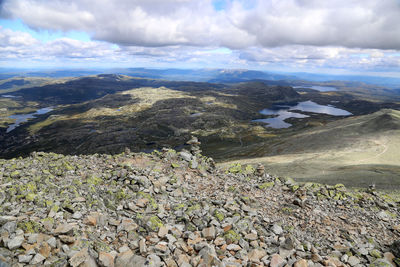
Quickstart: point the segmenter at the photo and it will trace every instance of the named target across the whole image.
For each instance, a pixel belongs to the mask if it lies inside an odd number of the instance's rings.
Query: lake
[[[1,95],[1,97],[8,98],[15,98],[18,96],[10,95]]]
[[[17,120],[13,124],[9,125],[6,132],[8,133],[20,126],[20,124],[25,122],[29,119],[35,118],[38,115],[46,114],[54,109],[51,107],[48,107],[37,110],[36,112],[27,114],[18,114],[9,116],[9,118]]]
[[[336,116],[348,116],[353,114],[343,109],[337,108],[331,105],[321,105],[311,101],[304,101],[291,106],[289,105],[275,105],[269,109],[264,109],[260,111],[261,114],[266,115],[274,115],[276,116],[271,118],[252,120],[255,122],[261,122],[266,123],[268,127],[275,128],[288,128],[292,126],[292,124],[285,122],[286,119],[291,118],[296,118],[300,119],[309,117],[309,115],[302,114],[294,111],[310,112],[313,113],[326,114]]]
[[[337,91],[338,89],[336,87],[326,86],[318,86],[312,85],[314,86],[293,86],[293,88],[305,88],[317,90],[323,92],[333,91]]]

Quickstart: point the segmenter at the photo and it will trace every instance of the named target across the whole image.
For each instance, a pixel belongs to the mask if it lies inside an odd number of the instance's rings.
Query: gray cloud
[[[392,70],[400,68],[400,58],[399,53],[395,50],[364,49],[356,48],[332,47],[321,47],[297,45],[292,45],[283,47],[267,48],[252,48],[241,51],[239,57],[244,60],[260,64],[281,65],[295,69],[299,67],[318,68],[345,69],[352,70],[365,71]]]
[[[198,46],[219,45],[233,47],[244,47],[252,43],[255,38],[230,23],[224,12],[215,12],[210,1],[174,0],[121,0],[117,1],[105,0],[99,0],[95,2],[87,0],[70,1],[60,0],[45,1],[37,0],[6,0],[4,7],[7,15],[17,18],[21,18],[26,24],[35,29],[44,29],[68,31],[75,30],[88,32],[95,39],[123,45],[150,46],[155,47],[173,45],[194,45]]]
[[[221,11],[214,10],[211,0],[200,1],[194,0],[98,0],[94,2],[90,0],[54,0],[50,1],[36,0],[5,0],[3,5],[4,15],[22,19],[26,24],[35,29],[45,29],[66,31],[71,30],[85,31],[95,39],[128,46],[143,46],[156,47],[174,45],[223,46],[235,49],[240,49],[253,46],[270,47],[289,45],[340,46],[355,48],[400,49],[400,2],[396,0],[336,0],[328,1],[306,0],[292,0],[250,1],[230,1],[226,9]]]
[[[35,38],[28,33],[7,29],[0,27],[0,61],[4,66],[17,65],[24,66],[28,64],[45,64],[69,66],[76,64],[81,66],[87,63],[108,67],[112,65],[120,67],[129,66],[171,67],[171,65],[180,67],[243,68],[284,68],[298,71],[302,69],[342,69],[362,71],[380,71],[393,73],[400,70],[400,53],[396,50],[389,50],[354,48],[348,48],[336,46],[322,46],[288,45],[277,47],[262,47],[254,46],[238,50],[230,50],[216,46],[208,47],[180,45],[157,47],[131,46],[116,46],[107,42],[95,41],[82,41],[64,37],[49,41],[42,41]]]
[[[356,48],[400,49],[400,2],[396,0],[386,0],[382,1],[366,0],[305,1],[301,0],[273,1],[263,1],[259,0],[257,9],[247,11],[237,20],[236,25],[250,34],[256,36],[258,43],[265,47],[278,46],[293,44],[321,46],[340,46]],[[242,8],[237,7],[239,14]]]

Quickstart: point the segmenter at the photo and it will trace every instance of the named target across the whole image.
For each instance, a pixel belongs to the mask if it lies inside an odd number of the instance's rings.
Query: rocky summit
[[[400,264],[400,202],[371,188],[363,190],[347,189],[342,185],[331,186],[312,183],[299,184],[289,178],[275,177],[268,174],[268,166],[257,166],[235,164],[224,169],[216,167],[212,159],[201,155],[195,137],[191,142],[193,150],[177,152],[168,148],[150,154],[125,152],[117,155],[100,155],[66,156],[58,154],[36,152],[25,158],[0,160],[0,266],[103,266],[107,267],[140,266],[316,266],[395,266]]]

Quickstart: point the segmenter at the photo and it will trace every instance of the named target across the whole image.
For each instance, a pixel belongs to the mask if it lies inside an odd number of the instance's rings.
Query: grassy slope
[[[249,163],[264,162],[271,173],[283,176],[290,176],[302,180],[324,182],[334,184],[339,182],[349,186],[367,186],[374,183],[380,188],[387,189],[400,189],[400,159],[398,155],[400,148],[400,111],[390,110],[384,110],[368,115],[354,117],[330,123],[322,127],[316,127],[280,141],[274,144],[266,144],[257,148],[258,157],[238,160],[235,162]],[[231,164],[226,162],[222,165]]]
[[[15,77],[13,78],[6,79],[4,80],[0,80],[0,94],[6,94],[18,91],[22,89],[27,88],[38,86],[42,86],[52,84],[65,82],[71,78],[53,79],[54,78],[33,77]]]

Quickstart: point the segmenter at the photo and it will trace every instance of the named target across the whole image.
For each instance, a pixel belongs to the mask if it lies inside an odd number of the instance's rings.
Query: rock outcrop
[[[278,178],[267,174],[263,166],[254,167],[235,164],[225,170],[215,167],[212,159],[202,156],[197,148],[198,139],[191,139],[192,151],[177,152],[167,149],[149,154],[135,154],[128,151],[118,155],[65,156],[51,153],[33,153],[30,157],[0,161],[0,266],[104,266],[108,267],[137,266],[376,266],[394,266],[399,263],[399,246],[400,232],[399,202],[385,197],[375,191],[346,189],[343,185],[332,186],[308,183],[300,185],[291,179]]]

